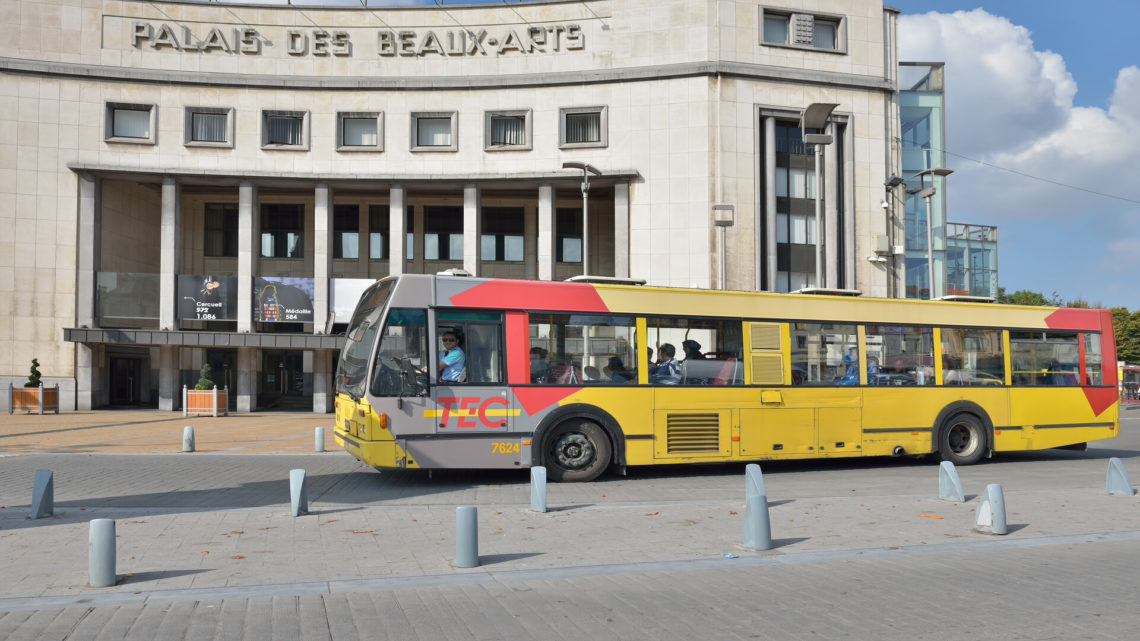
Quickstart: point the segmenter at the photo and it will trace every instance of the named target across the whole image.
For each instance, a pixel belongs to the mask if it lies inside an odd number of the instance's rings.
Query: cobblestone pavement
[[[551,484],[548,513],[530,512],[526,472],[376,472],[341,452],[313,453],[312,415],[297,419],[295,439],[307,438],[307,454],[266,444],[272,455],[233,448],[250,437],[235,430],[211,452],[131,454],[111,445],[9,445],[8,435],[33,431],[0,422],[0,639],[947,639],[1136,639],[1140,620],[1134,601],[1140,567],[1140,498],[1104,494],[1107,458],[1119,456],[1134,477],[1140,473],[1140,420],[1125,418],[1122,438],[1096,444],[1087,452],[1055,451],[1010,455],[959,470],[968,500],[962,504],[937,500],[938,467],[928,462],[889,459],[764,464],[775,549],[759,553],[741,548],[743,465],[640,469],[582,484]],[[118,586],[87,588],[87,523],[95,517],[116,520]],[[972,532],[978,495],[987,483],[1002,483],[1011,533],[1000,537]],[[455,568],[455,506],[474,505],[479,509],[479,568]],[[56,511],[49,519],[27,519],[36,469],[53,469]],[[288,471],[306,469],[311,514],[289,517]],[[287,444],[290,418],[261,424],[259,443]],[[182,416],[168,430],[180,446]],[[86,433],[114,430],[107,419]]]

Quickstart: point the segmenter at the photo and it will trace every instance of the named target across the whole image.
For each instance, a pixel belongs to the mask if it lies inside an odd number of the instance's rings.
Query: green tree
[[[1009,295],[1005,295],[1003,290],[999,292],[999,296],[1005,297],[1000,302],[1019,305],[1040,306],[1048,306],[1053,304],[1053,302],[1040,293],[1027,290],[1018,290]]]
[[[28,381],[25,383],[24,387],[39,387],[42,385],[41,376],[39,369],[39,364],[37,359],[33,358],[31,362],[30,372]]]
[[[216,385],[212,368],[209,363],[205,363],[200,370],[200,378],[195,387],[196,390],[212,390]]]

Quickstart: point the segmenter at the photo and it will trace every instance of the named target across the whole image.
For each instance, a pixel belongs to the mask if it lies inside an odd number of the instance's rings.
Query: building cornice
[[[115,82],[212,87],[338,91],[380,90],[389,91],[422,91],[464,89],[509,89],[616,83],[708,76],[715,76],[777,81],[839,88],[891,92],[896,89],[891,78],[725,61],[717,62],[706,61],[626,68],[503,75],[468,76],[422,76],[418,75],[378,77],[293,76],[261,74],[210,73],[127,68],[63,62],[53,62],[0,57],[0,72],[16,74]]]

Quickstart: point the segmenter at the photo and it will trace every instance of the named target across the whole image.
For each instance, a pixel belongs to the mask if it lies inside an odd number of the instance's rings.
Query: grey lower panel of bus
[[[415,464],[424,469],[452,468],[485,469],[513,469],[530,467],[531,455],[531,435],[505,433],[491,438],[484,437],[474,438],[400,439],[400,445]]]

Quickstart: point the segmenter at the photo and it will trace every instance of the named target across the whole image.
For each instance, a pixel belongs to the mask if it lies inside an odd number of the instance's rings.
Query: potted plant
[[[215,381],[212,367],[209,363],[205,363],[200,370],[200,377],[193,390],[188,389],[184,385],[183,416],[191,414],[209,414],[213,416],[226,415],[228,408],[228,390],[224,389],[219,390]]]
[[[59,408],[59,385],[48,389],[43,386],[38,359],[32,358],[29,377],[23,387],[15,387],[10,383],[9,388],[9,413],[16,411],[37,412],[42,415],[46,409],[58,414]]]

